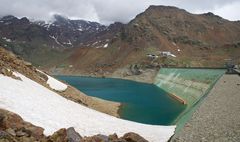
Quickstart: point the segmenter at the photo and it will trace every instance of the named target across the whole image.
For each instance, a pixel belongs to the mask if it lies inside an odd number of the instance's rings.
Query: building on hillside
[[[167,56],[175,57],[177,56],[168,51],[161,51],[160,54],[162,56],[169,57]]]

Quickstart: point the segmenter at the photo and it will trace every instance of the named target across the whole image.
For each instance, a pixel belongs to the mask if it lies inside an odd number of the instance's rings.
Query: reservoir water
[[[119,102],[123,104],[120,109],[119,114],[120,112],[120,117],[124,119],[133,121],[147,124],[160,125],[170,125],[184,110],[186,106],[181,104],[168,95],[165,91],[156,86],[152,84],[148,84],[125,80],[108,78],[95,78],[89,77],[67,76],[56,76],[61,80],[63,80],[90,96],[92,96],[112,101]]]

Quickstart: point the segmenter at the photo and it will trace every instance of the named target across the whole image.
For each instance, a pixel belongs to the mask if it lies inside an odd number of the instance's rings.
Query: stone
[[[71,127],[67,129],[67,136],[68,142],[80,142],[82,138],[79,133],[77,133],[73,127]]]
[[[0,131],[0,142],[18,142],[15,138],[6,132],[4,131]]]
[[[95,135],[91,137],[85,137],[83,140],[83,142],[110,142],[108,139],[108,137],[104,135]]]
[[[68,142],[67,137],[67,131],[64,127],[63,129],[61,129],[56,132],[51,136],[48,137],[48,141],[51,142]]]
[[[7,71],[4,67],[3,69],[2,67],[1,72],[3,75],[7,75]]]
[[[8,133],[4,131],[0,131],[0,139],[1,139],[8,136],[9,134]]]
[[[121,138],[127,141],[128,142],[148,142],[148,141],[144,139],[144,138],[137,134],[132,132],[128,133],[124,134],[125,135]]]
[[[113,134],[108,136],[110,137],[108,138],[110,141],[114,141],[118,140],[118,137],[116,133]]]
[[[9,128],[5,131],[8,133],[13,136],[17,136],[16,135],[15,131],[11,128]]]
[[[16,136],[20,137],[28,135],[26,133],[21,130],[16,132]]]
[[[1,112],[0,115],[0,130],[3,129],[4,129],[4,121],[5,117]]]
[[[43,135],[44,129],[40,127],[35,126],[37,127],[30,127],[27,129],[31,132],[31,136],[36,137],[34,138],[40,139],[45,136],[44,135],[44,133]]]

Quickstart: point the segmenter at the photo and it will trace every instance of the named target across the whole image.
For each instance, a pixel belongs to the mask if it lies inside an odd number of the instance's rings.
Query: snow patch
[[[107,48],[108,47],[108,43],[106,43],[103,47],[103,48]]]
[[[57,44],[61,46],[64,46],[58,41],[58,37],[52,36],[49,35],[50,38],[54,39]]]
[[[48,32],[50,28],[50,27],[55,25],[52,23],[54,22],[50,21],[43,26],[45,27]]]
[[[47,76],[48,77],[47,84],[53,89],[57,91],[65,91],[67,89],[67,85],[50,76],[43,72],[39,70],[36,70],[39,72]]]
[[[97,41],[93,43],[92,46],[93,46],[99,43],[101,41]]]
[[[66,99],[54,92],[35,82],[19,73],[13,73],[22,79],[22,81],[16,80],[6,76],[0,75],[0,108],[6,109],[20,115],[24,120],[30,122],[35,125],[39,126],[45,129],[44,134],[49,135],[58,130],[62,128],[74,127],[82,136],[90,136],[94,135],[99,134],[107,135],[115,133],[120,136],[128,132],[134,132],[139,134],[148,140],[152,142],[164,142],[168,141],[170,137],[174,134],[175,126],[167,126],[147,125],[120,119],[96,111],[74,102]]]
[[[169,56],[175,57],[177,56],[173,54],[169,54]]]
[[[147,54],[147,57],[152,58],[159,58],[159,56],[157,55],[151,54]]]
[[[52,77],[47,75],[48,78],[47,83],[52,89],[59,91],[65,91],[67,89],[67,85],[59,81]]]
[[[1,38],[7,42],[12,42],[12,40],[5,37]]]
[[[72,43],[69,39],[68,42],[63,42],[63,44],[67,45],[71,45],[72,47]]]

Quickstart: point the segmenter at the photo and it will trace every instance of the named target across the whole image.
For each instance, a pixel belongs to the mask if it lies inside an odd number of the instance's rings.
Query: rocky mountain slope
[[[78,47],[82,46],[87,47],[94,45],[95,47],[99,46],[104,46],[109,40],[119,29],[117,24],[113,24],[108,27],[95,22],[86,21],[82,20],[71,20],[65,17],[58,15],[54,15],[53,20],[47,23],[44,21],[31,21],[25,17],[19,18],[9,15],[10,16],[5,16],[0,19],[0,45],[5,48],[12,51],[16,54],[21,56],[25,59],[32,62],[36,65],[40,65],[44,64],[48,61],[53,63],[58,61],[58,59],[64,59],[69,55],[68,48]]]
[[[236,64],[240,64],[240,29],[239,22],[235,22],[229,21],[211,13],[208,13],[196,15],[175,7],[157,6],[150,6],[146,11],[138,15],[130,22],[122,27],[122,28],[110,41],[107,48],[75,48],[73,53],[64,61],[51,68],[52,73],[69,74],[81,74],[103,75],[105,76],[127,78],[137,75],[149,76],[149,74],[153,76],[160,67],[168,66],[175,67],[224,67],[225,63],[231,60]]]
[[[30,21],[27,17],[19,18],[9,15],[10,16],[5,16],[0,19],[0,28],[2,39],[8,42],[21,42],[26,43],[37,40],[46,42],[44,43],[51,48],[63,48],[81,46],[87,46],[87,44],[98,38],[99,35],[103,35],[108,31],[113,30],[112,26],[107,27],[96,22],[93,22],[81,20],[71,20],[67,18],[60,15],[54,15],[53,20],[48,22],[42,21]]]
[[[239,22],[229,21],[211,13],[199,14],[192,14],[182,9],[166,6],[151,6],[127,24],[115,23],[109,26],[105,26],[95,22],[91,22],[80,20],[71,20],[55,14],[55,21],[51,23],[39,22],[31,22],[25,18],[19,19],[11,16],[3,17],[0,21],[0,35],[2,38],[0,44],[6,48],[21,56],[48,71],[58,74],[77,74],[113,76],[129,76],[138,74],[142,74],[151,70],[153,73],[163,66],[188,67],[223,67],[226,62],[233,59],[236,64],[240,62],[240,26]]]

